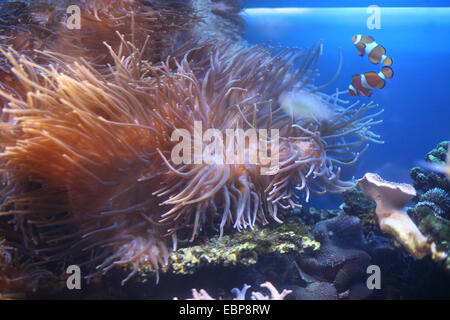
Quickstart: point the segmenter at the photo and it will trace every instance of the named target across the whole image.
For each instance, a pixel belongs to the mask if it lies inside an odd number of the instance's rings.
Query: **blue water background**
[[[374,90],[371,98],[345,96],[351,101],[361,100],[364,104],[372,100],[380,105],[385,111],[381,116],[384,122],[372,128],[376,133],[381,134],[385,144],[381,145],[372,144],[354,168],[347,169],[345,174],[359,178],[367,171],[379,173],[385,179],[410,183],[409,170],[441,141],[450,139],[450,8],[438,7],[381,7],[381,30],[368,30],[366,22],[369,16],[366,6],[359,8],[319,8],[261,9],[250,8],[243,13],[247,23],[246,39],[253,44],[271,41],[272,45],[280,45],[284,47],[309,47],[321,38],[324,42],[323,54],[318,65],[320,73],[316,83],[320,84],[328,82],[336,72],[339,59],[338,48],[342,48],[343,58],[343,68],[337,82],[327,91],[332,94],[336,88],[347,89],[353,75],[369,71],[380,71],[381,66],[370,63],[367,56],[360,57],[351,40],[354,34],[370,35],[387,50],[387,55],[393,58],[394,76],[382,90]],[[327,197],[325,203],[338,202],[340,197]]]

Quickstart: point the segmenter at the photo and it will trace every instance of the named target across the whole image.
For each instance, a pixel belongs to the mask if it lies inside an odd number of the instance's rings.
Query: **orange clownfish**
[[[373,37],[369,36],[355,35],[352,39],[353,44],[355,45],[358,50],[358,55],[363,56],[365,52],[372,63],[377,64],[380,62],[387,66],[391,66],[393,62],[391,58],[386,56],[386,51],[384,47],[376,43]]]
[[[348,93],[352,96],[355,96],[359,94],[369,97],[371,96],[371,89],[382,89],[385,85],[385,79],[390,79],[393,75],[393,70],[387,66],[383,66],[382,70],[378,73],[374,72],[367,72],[363,74],[353,76],[351,85],[349,85]]]

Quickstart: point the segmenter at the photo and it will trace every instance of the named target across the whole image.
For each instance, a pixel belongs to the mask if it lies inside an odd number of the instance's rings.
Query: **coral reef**
[[[447,192],[442,189],[438,188],[433,188],[418,196],[419,200],[416,205],[416,207],[427,207],[433,210],[436,215],[437,219],[448,220],[450,217],[449,215],[450,211],[450,198]]]
[[[375,213],[376,203],[364,196],[364,194],[356,188],[348,190],[343,193],[343,203],[340,208],[348,215],[353,216],[357,216],[361,221],[362,228],[365,235],[374,236],[382,236],[382,233],[379,227]]]
[[[292,209],[292,213],[299,216],[304,223],[309,226],[313,225],[318,222],[326,219],[338,216],[340,213],[340,209],[317,209],[312,207],[302,206],[304,207]]]
[[[337,291],[335,287],[332,283],[326,282],[312,282],[303,287],[293,285],[289,286],[289,289],[292,290],[292,295],[294,295],[296,300],[335,300],[339,299]]]
[[[446,162],[446,158],[448,150],[448,146],[450,142],[450,141],[441,141],[437,146],[437,147],[428,152],[425,157],[425,160],[431,162],[444,164]]]
[[[169,259],[169,267],[166,272],[174,274],[185,275],[197,273],[206,267],[210,268],[219,267],[250,267],[258,263],[261,257],[269,256],[279,254],[292,254],[299,255],[305,252],[319,251],[320,243],[311,239],[307,236],[308,232],[308,228],[294,219],[290,218],[280,225],[273,225],[263,228],[257,226],[250,232],[235,233],[232,235],[226,235],[221,238],[217,236],[212,237],[202,244],[185,247],[171,253]],[[139,272],[144,279],[148,277],[147,273],[153,269],[143,264]]]
[[[321,248],[317,252],[299,257],[298,264],[301,270],[304,274],[304,278],[308,278],[307,287],[303,290],[294,290],[294,293],[301,294],[298,298],[306,296],[304,295],[313,289],[329,297],[338,297],[337,294],[346,299],[350,293],[354,297],[364,298],[370,295],[370,291],[366,290],[365,297],[360,294],[352,293],[353,290],[358,290],[361,283],[365,283],[366,273],[366,269],[372,259],[364,249],[365,245],[359,218],[346,215],[342,213],[337,217],[322,221],[316,224],[312,232],[315,239],[321,243]],[[333,287],[328,284],[324,283],[331,283]],[[315,298],[314,294],[311,298]]]
[[[448,141],[443,141],[435,148],[426,154],[424,168],[416,167],[411,170],[410,175],[414,182],[414,186],[419,190],[419,194],[414,200],[415,204],[414,207],[408,209],[408,213],[415,218],[418,222],[419,229],[428,235],[437,246],[439,250],[446,252],[448,256],[450,252],[450,199],[449,195],[450,189],[450,182],[445,174],[428,170],[428,163],[441,165],[445,163],[448,150]],[[450,261],[448,257],[444,264],[445,270],[450,271]]]
[[[265,282],[260,285],[260,287],[265,288],[269,291],[269,295],[265,295],[258,291],[251,293],[251,299],[254,300],[285,300],[283,299],[293,291],[284,289],[281,293],[274,287],[272,283],[268,282]],[[187,300],[214,300],[203,288],[199,291],[192,289],[192,293],[193,297]],[[242,291],[236,288],[232,289],[232,293],[235,294],[234,300],[245,300],[246,292],[251,286],[244,284]]]
[[[376,202],[376,213],[379,225],[382,230],[390,234],[411,254],[415,257],[420,259],[431,253],[433,260],[439,261],[444,259],[448,256],[443,252],[437,251],[435,242],[429,243],[427,238],[421,232],[406,212],[405,205],[417,194],[412,185],[384,181],[379,175],[371,173],[366,173],[362,179],[358,180],[358,185],[366,196]]]
[[[100,1],[80,0],[82,30],[66,30],[65,1],[0,2],[0,298],[60,297],[67,276],[63,270],[69,264],[81,265],[87,283],[82,297],[165,298],[187,296],[192,287],[193,299],[231,298],[228,290],[245,282],[267,288],[270,294],[252,292],[252,299],[347,299],[416,297],[433,290],[437,298],[447,295],[449,262],[435,263],[429,259],[418,260],[395,249],[377,226],[377,221],[419,259],[431,253],[437,261],[449,253],[450,182],[445,175],[418,167],[410,170],[417,196],[407,186],[379,190],[384,181],[367,177],[358,183],[366,196],[354,188],[355,182],[340,180],[341,167],[354,165],[370,143],[382,143],[371,129],[380,113],[374,104],[349,104],[339,91],[330,95],[322,93],[330,84],[319,86],[312,83],[323,44],[319,42],[308,50],[271,48],[265,45],[250,46],[240,37],[244,29],[240,0],[170,0]],[[225,137],[228,129],[266,130],[260,139],[267,147],[266,157],[253,162],[249,151],[237,153],[238,139],[218,153],[211,141],[196,138],[196,132],[217,129]],[[312,194],[343,193],[344,202],[340,210],[319,210],[303,207]],[[176,162],[171,155],[178,142],[171,136],[176,128],[192,138],[194,161]],[[382,290],[368,290],[365,283],[368,264],[380,265],[383,271]],[[443,142],[425,156],[428,163],[444,165],[449,142]],[[249,284],[232,290],[234,298],[245,299]],[[267,159],[278,151],[279,157],[275,170]],[[412,198],[415,204],[404,213],[403,206]],[[80,298],[79,293],[66,291],[63,296]],[[367,190],[377,184],[377,195]],[[194,153],[200,147],[201,163]],[[278,130],[277,140],[273,135],[270,129]],[[126,290],[118,286],[127,282]],[[261,174],[263,168],[271,174]]]
[[[375,210],[376,204],[375,202],[369,199],[363,195],[360,191],[355,188],[348,190],[343,193],[343,204],[342,209],[346,214],[359,217],[364,214]]]
[[[414,182],[413,184],[416,190],[421,190],[424,192],[434,188],[438,188],[450,193],[450,181],[444,174],[430,170],[429,171],[428,164],[430,164],[433,168],[433,165],[444,165],[446,161],[446,158],[448,150],[448,145],[449,141],[443,141],[437,145],[437,147],[428,152],[425,157],[425,163],[423,163],[423,167],[415,167],[411,169],[410,175]]]
[[[364,235],[367,244],[366,249],[372,258],[372,264],[379,265],[383,273],[381,290],[374,290],[371,297],[378,299],[421,299],[433,297],[439,299],[448,299],[448,286],[450,282],[448,257],[444,262],[436,263],[427,258],[419,260],[405,254],[394,246],[388,235],[380,230],[375,212],[376,203],[366,197],[359,190],[353,189],[343,193],[344,203],[341,207],[347,214],[358,216],[361,220]],[[445,175],[429,171],[425,165],[424,168],[415,167],[411,171],[411,176],[414,180],[417,195],[412,198],[413,206],[405,208],[408,214],[428,241],[435,243],[438,250],[449,254],[448,241],[448,224],[446,218],[448,203],[448,189],[442,189],[436,186],[446,186],[447,182]],[[445,160],[447,142],[442,142],[430,154],[438,155],[441,162]],[[421,274],[420,280],[416,274]]]
[[[86,21],[82,36],[71,38],[61,31],[57,39],[50,41],[38,35],[45,47],[44,62],[26,51],[36,48],[30,44],[24,49],[16,44],[1,50],[7,74],[0,77],[0,94],[5,101],[2,112],[4,116],[0,125],[2,182],[0,197],[0,213],[6,229],[6,245],[15,248],[32,266],[53,265],[48,269],[59,270],[67,263],[82,265],[88,274],[87,279],[96,279],[117,266],[128,268],[130,273],[121,283],[128,281],[144,265],[155,271],[168,268],[171,250],[217,228],[220,236],[233,227],[239,231],[272,221],[281,222],[282,211],[301,206],[303,195],[307,203],[311,194],[338,193],[352,187],[354,182],[340,180],[341,168],[355,163],[366,149],[369,142],[380,143],[378,136],[370,131],[381,111],[371,114],[374,104],[349,104],[341,98],[339,90],[330,96],[320,92],[327,86],[317,87],[311,83],[322,47],[320,41],[309,50],[287,49],[280,52],[262,45],[250,46],[234,41],[178,39],[176,35],[196,22],[196,11],[180,1],[82,1],[82,20]],[[237,142],[233,141],[215,160],[198,163],[176,163],[170,156],[177,143],[171,137],[175,129],[196,134],[196,122],[204,129],[217,129],[225,135],[227,129],[267,130],[261,139],[272,154],[279,152],[279,166],[273,175],[261,175],[261,169],[268,169],[266,159],[254,164],[245,154],[235,153]],[[278,103],[281,93],[304,90],[334,111],[325,119],[302,118],[288,114]],[[298,248],[290,244],[280,244],[274,251],[285,252]],[[269,129],[279,131],[279,144],[267,133]],[[223,15],[224,8],[214,1],[214,13]],[[194,139],[194,148],[209,144]],[[233,163],[223,163],[225,155],[232,157]],[[296,234],[288,233],[286,237],[295,239]],[[100,50],[98,39],[105,40]]]
[[[362,236],[359,218],[346,216],[342,213],[337,217],[324,220],[311,230],[294,214],[290,216],[280,225],[268,225],[263,228],[255,227],[255,231],[236,232],[225,236],[220,241],[216,236],[201,245],[179,249],[170,256],[178,258],[165,273],[160,274],[160,286],[180,297],[186,295],[192,286],[203,287],[214,296],[219,296],[225,299],[234,298],[228,294],[232,287],[244,282],[254,285],[268,280],[280,287],[292,290],[292,294],[285,298],[290,299],[365,299],[372,293],[368,290],[362,290],[361,286],[365,287],[366,269],[371,257],[364,251],[365,243]],[[139,276],[134,282],[139,288],[152,283],[153,273],[148,271],[143,267]],[[220,272],[222,280],[216,279]],[[179,261],[184,269],[179,269]],[[308,240],[313,236],[317,240]],[[247,251],[250,246],[253,251]],[[196,291],[201,295],[202,291]],[[174,290],[175,285],[178,289]]]

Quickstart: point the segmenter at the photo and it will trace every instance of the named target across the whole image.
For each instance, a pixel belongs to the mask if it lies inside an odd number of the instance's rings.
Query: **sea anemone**
[[[89,0],[80,0],[75,3],[80,10],[80,29],[68,28],[67,22],[70,15],[66,13],[67,2],[65,7],[54,2],[47,1],[36,2],[20,1],[0,3],[0,49],[6,50],[9,46],[19,53],[27,56],[35,63],[41,65],[47,65],[51,62],[54,66],[72,63],[81,58],[89,62],[91,66],[102,72],[109,72],[108,64],[112,62],[108,47],[118,51],[123,38],[131,42],[135,47],[145,48],[145,52],[141,52],[145,59],[154,62],[164,61],[168,55],[183,53],[186,48],[182,46],[188,39],[192,40],[193,34],[191,30],[200,20],[189,1],[133,0],[120,0],[116,1],[106,0],[97,1]],[[12,94],[26,94],[26,92],[17,93],[20,84],[16,83],[17,78],[12,75],[12,66],[4,55],[0,53],[0,88]],[[0,97],[0,118],[7,117],[1,111],[6,101]],[[120,33],[122,37],[118,37],[116,33]],[[131,51],[123,54],[130,55]],[[108,42],[108,46],[103,45]]]
[[[137,40],[134,30],[111,40],[111,31],[126,25],[117,17],[98,29],[106,28],[104,49],[109,55],[89,56],[99,47],[91,38],[81,39],[84,59],[61,60],[61,51],[46,52],[47,61],[43,65],[11,48],[0,50],[12,69],[7,69],[14,78],[14,92],[4,87],[0,93],[7,102],[3,111],[7,116],[0,125],[2,180],[0,214],[9,219],[9,227],[20,231],[21,237],[12,241],[22,254],[32,257],[33,264],[62,263],[85,265],[91,277],[101,275],[117,265],[132,267],[127,280],[145,263],[155,271],[167,265],[169,253],[179,240],[194,240],[202,230],[219,228],[221,234],[231,225],[239,230],[253,227],[257,221],[265,225],[268,217],[280,223],[279,211],[302,205],[300,193],[304,194],[308,202],[311,193],[341,192],[355,185],[353,181],[340,181],[340,167],[354,164],[365,149],[366,142],[381,142],[369,129],[377,123],[373,118],[381,112],[365,114],[376,105],[346,104],[339,91],[331,95],[320,93],[323,88],[310,84],[321,49],[321,42],[308,51],[289,49],[279,52],[265,46],[246,46],[233,42],[214,40],[199,43],[191,42],[174,51],[174,57],[165,59],[167,51],[156,53],[152,50],[171,46],[150,45],[148,38]],[[256,161],[250,154],[256,143],[244,142],[244,153],[237,153],[239,140],[235,139],[213,157],[208,141],[196,139],[199,124],[203,130],[216,129],[225,138],[228,129],[261,132],[257,142],[267,148],[267,153]],[[134,10],[135,1],[127,1],[123,8],[106,1],[99,6],[86,0],[84,10],[89,28],[96,29],[103,17],[115,16],[115,10],[132,10],[131,18],[142,27],[156,9],[164,17],[165,8]],[[287,112],[279,104],[280,95],[293,91],[304,92],[334,112],[328,118],[302,117]],[[203,157],[182,163],[175,161],[171,155],[178,142],[171,138],[176,129],[194,137],[190,151],[195,155],[199,148],[210,151],[199,153]],[[268,157],[276,157],[276,168],[272,168]],[[160,2],[144,2],[150,6]],[[58,39],[53,49],[59,49]]]
[[[191,3],[202,19],[195,27],[194,32],[199,39],[216,39],[225,40],[244,41],[242,37],[245,30],[245,21],[241,14],[242,8],[242,0],[192,0]]]
[[[61,8],[57,8],[53,4],[44,2],[34,2],[16,1],[14,2],[4,2],[0,3],[0,47],[5,48],[12,46],[16,50],[33,58],[36,59],[38,54],[33,50],[43,50],[48,48],[48,44],[54,42],[57,37],[55,32],[60,26],[63,20],[64,12]],[[0,72],[9,73],[9,67],[7,59],[0,54]]]
[[[146,48],[146,59],[154,61],[164,60],[180,42],[181,37],[191,36],[189,32],[194,24],[199,21],[189,1],[133,0],[119,0],[115,1],[107,0],[98,1],[88,0],[80,0],[75,3],[80,10],[80,29],[68,27],[67,22],[70,15],[66,13],[66,8],[51,2],[34,2],[20,1],[12,3],[7,2],[2,4],[0,35],[3,47],[11,46],[17,51],[35,59],[37,56],[43,57],[41,51],[47,50],[58,53],[60,58],[67,58],[72,61],[76,57],[82,57],[89,60],[94,65],[101,66],[110,61],[110,55],[103,43],[106,42],[117,51],[121,41],[116,35],[117,31],[138,47],[142,47],[145,42],[149,44]]]
[[[52,49],[61,53],[67,52],[69,56],[75,57],[78,51],[79,55],[91,61],[91,65],[97,64],[101,66],[112,62],[110,54],[104,45],[105,42],[117,52],[121,42],[116,33],[120,33],[137,48],[145,48],[144,56],[147,61],[158,62],[164,59],[174,51],[177,45],[184,42],[190,35],[189,31],[198,20],[193,9],[188,1],[173,0],[169,1],[157,0],[104,0],[100,1],[90,0],[82,0],[78,2],[80,9],[82,27],[78,30],[71,30],[64,27],[58,31],[59,36]]]
[[[31,234],[39,249],[46,248],[40,256],[48,260],[62,260],[70,256],[82,255],[94,243],[96,248],[95,261],[102,257],[103,243],[98,239],[90,242],[90,238],[108,239],[108,250],[112,243],[116,253],[101,263],[102,268],[108,269],[109,262],[140,260],[154,262],[157,269],[167,258],[167,250],[161,237],[164,233],[151,223],[145,215],[159,209],[153,196],[149,196],[153,190],[147,178],[151,172],[151,155],[154,151],[157,136],[152,128],[151,111],[147,93],[139,93],[137,86],[140,79],[132,78],[133,69],[140,65],[131,58],[123,60],[121,72],[125,78],[117,77],[114,82],[108,81],[87,64],[68,66],[65,74],[52,67],[46,68],[36,65],[24,56],[19,57],[11,48],[9,53],[4,53],[16,67],[16,76],[27,84],[28,99],[23,101],[3,92],[10,101],[9,108],[3,111],[14,115],[13,122],[4,123],[2,127],[5,138],[2,147],[7,182],[3,192],[8,193],[1,206],[7,213],[26,218],[17,222],[25,237],[24,241],[28,243]],[[130,239],[130,235],[120,233],[125,229],[142,235],[142,240],[138,237]],[[113,219],[109,218],[113,213],[119,213]]]
[[[0,240],[0,300],[12,298],[22,298],[27,294],[31,294],[39,288],[44,288],[39,285],[41,280],[45,279],[48,280],[52,278],[52,283],[55,283],[55,279],[50,271],[40,268],[32,263],[32,251],[24,248],[18,243],[13,243],[14,236],[12,232],[8,232],[8,240],[4,239]],[[2,234],[5,230],[3,225],[4,219],[0,223],[0,231]],[[29,253],[25,255],[25,250]]]

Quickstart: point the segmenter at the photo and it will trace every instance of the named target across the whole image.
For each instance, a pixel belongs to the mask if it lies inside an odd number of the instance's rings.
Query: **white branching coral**
[[[251,293],[251,300],[284,300],[286,296],[293,292],[289,290],[284,289],[281,294],[271,282],[265,282],[260,285],[261,288],[265,288],[269,290],[269,295],[266,295],[261,292],[257,291]],[[192,298],[186,300],[216,300],[210,296],[208,292],[203,289],[197,291],[197,289],[192,289]],[[232,300],[246,300],[246,292],[251,286],[244,284],[242,289],[234,288],[230,291],[236,296]],[[173,298],[176,300],[179,298]]]

